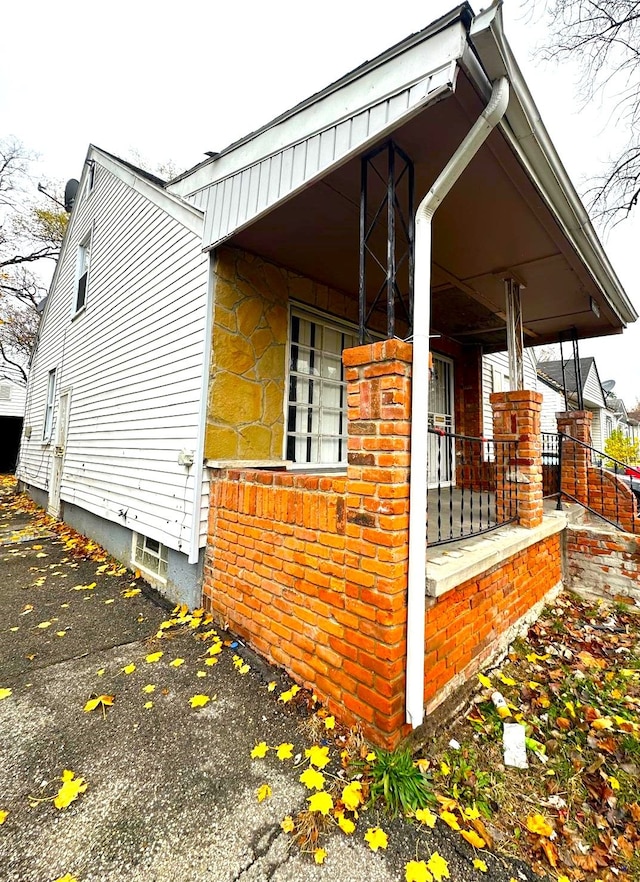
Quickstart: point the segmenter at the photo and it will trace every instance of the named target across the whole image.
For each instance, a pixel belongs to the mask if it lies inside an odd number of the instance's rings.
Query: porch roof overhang
[[[465,344],[480,344],[487,352],[506,348],[504,279],[511,276],[521,283],[525,345],[553,342],[574,330],[581,338],[619,332],[638,316],[614,272],[550,140],[505,37],[499,3],[474,18],[467,3],[390,50],[168,186],[205,211],[204,248],[210,250],[225,242],[245,248],[355,297],[358,289],[360,164],[362,154],[391,137],[414,162],[417,203],[428,190],[485,105],[494,79],[506,75],[511,86],[507,113],[439,208],[433,226],[432,330]]]

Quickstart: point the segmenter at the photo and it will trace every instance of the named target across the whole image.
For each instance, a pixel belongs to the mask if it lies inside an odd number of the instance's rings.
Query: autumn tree
[[[58,257],[68,218],[67,212],[49,199],[46,203],[32,176],[32,168],[35,157],[15,137],[0,139],[0,378],[6,377],[26,385],[28,360],[36,337],[39,316],[38,305],[47,292],[43,279],[51,270],[51,265]],[[54,185],[45,189],[57,189]]]
[[[602,219],[605,225],[614,223],[626,217],[636,205],[640,196],[640,4],[634,0],[529,0],[530,7],[544,7],[550,36],[543,50],[544,57],[558,61],[577,60],[582,69],[581,96],[585,102],[599,96],[612,108],[609,122],[626,133],[626,142],[618,153],[609,162],[603,174],[594,179],[586,195],[594,213]]]

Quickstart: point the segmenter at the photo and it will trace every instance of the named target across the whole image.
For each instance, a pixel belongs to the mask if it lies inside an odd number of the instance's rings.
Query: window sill
[[[74,313],[71,319],[72,322],[79,318],[81,316],[86,312],[86,305],[84,305]]]

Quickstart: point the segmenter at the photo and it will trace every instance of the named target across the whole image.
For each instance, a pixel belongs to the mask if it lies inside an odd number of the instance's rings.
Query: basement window
[[[162,581],[166,581],[167,576],[168,556],[168,548],[164,546],[158,541],[145,536],[141,534],[134,533],[133,560],[134,564],[142,570],[151,575],[156,576]]]

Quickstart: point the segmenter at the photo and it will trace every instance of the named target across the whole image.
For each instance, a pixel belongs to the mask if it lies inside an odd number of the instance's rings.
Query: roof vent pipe
[[[495,81],[488,104],[417,208],[415,219],[415,267],[413,333],[411,452],[409,544],[407,621],[406,720],[414,729],[424,720],[425,596],[427,519],[427,482],[429,354],[432,223],[434,213],[506,111],[509,99],[509,83],[503,76]]]

